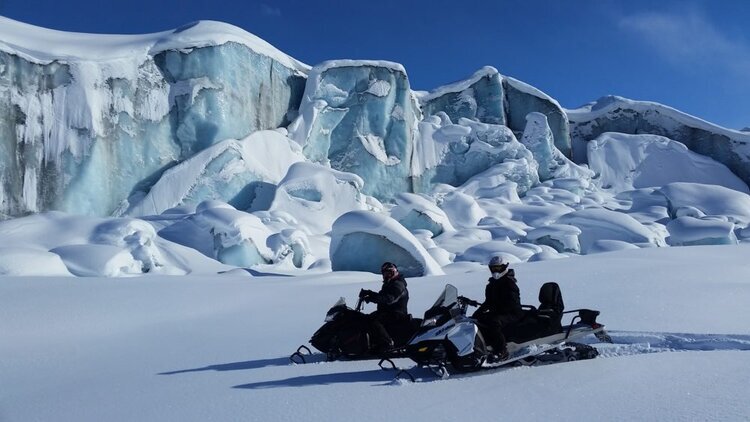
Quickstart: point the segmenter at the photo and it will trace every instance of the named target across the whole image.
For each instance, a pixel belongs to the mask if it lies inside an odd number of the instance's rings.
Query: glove
[[[472,306],[478,307],[480,304],[476,301],[475,301],[463,296],[459,296],[457,299],[460,301]]]
[[[366,289],[362,289],[359,294],[359,298],[365,301],[365,302],[369,302],[369,298],[376,293],[374,292]]]

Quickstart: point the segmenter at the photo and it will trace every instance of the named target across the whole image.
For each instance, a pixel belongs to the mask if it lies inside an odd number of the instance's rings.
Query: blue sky
[[[0,0],[0,15],[36,25],[68,31],[104,33],[145,33],[170,29],[194,20],[209,19],[231,23],[263,38],[291,56],[312,65],[328,59],[346,58],[391,60],[405,65],[413,88],[426,90],[467,77],[484,65],[493,65],[502,73],[534,85],[560,101],[563,106],[573,108],[608,94],[660,102],[707,120],[738,130],[750,124],[750,0],[641,1],[583,0],[418,1],[382,0],[377,2],[339,1],[306,1],[138,0],[103,1],[85,0]]]

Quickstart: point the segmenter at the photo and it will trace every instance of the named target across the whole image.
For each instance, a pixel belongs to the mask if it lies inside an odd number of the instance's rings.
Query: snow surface
[[[351,304],[360,288],[378,289],[378,276],[365,273],[338,273],[300,277],[192,276],[181,277],[151,276],[126,280],[34,277],[7,277],[0,282],[0,330],[7,341],[0,342],[0,377],[3,381],[0,410],[4,422],[39,420],[71,421],[92,420],[125,421],[243,420],[314,421],[347,420],[377,421],[384,415],[372,405],[385,403],[398,420],[460,420],[468,417],[494,421],[501,412],[506,419],[577,421],[595,414],[612,421],[645,420],[745,420],[750,411],[745,391],[750,374],[750,350],[748,262],[748,245],[635,250],[536,263],[514,264],[524,303],[534,304],[541,283],[554,280],[560,283],[568,310],[583,306],[597,308],[615,343],[598,346],[603,356],[593,360],[534,367],[523,367],[437,381],[418,371],[423,383],[391,382],[394,373],[380,370],[376,361],[321,362],[299,365],[290,364],[287,357],[322,324],[327,309],[342,295]],[[467,267],[460,274],[409,279],[410,311],[418,316],[432,304],[447,282],[454,284],[464,296],[481,299],[488,274],[484,268]],[[407,359],[398,359],[397,365],[411,366]]]

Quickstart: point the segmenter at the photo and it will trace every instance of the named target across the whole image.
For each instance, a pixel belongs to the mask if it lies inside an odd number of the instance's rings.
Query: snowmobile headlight
[[[438,319],[438,317],[431,317],[433,318],[424,319],[422,323],[422,327],[429,327],[437,325]]]

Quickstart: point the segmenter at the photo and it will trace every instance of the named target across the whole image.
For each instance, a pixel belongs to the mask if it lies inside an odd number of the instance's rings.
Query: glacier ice
[[[250,210],[264,210],[270,207],[276,187],[292,164],[305,160],[298,145],[277,131],[268,130],[255,132],[242,140],[226,140],[209,147],[188,159],[164,172],[155,184],[146,193],[134,194],[129,199],[132,203],[124,213],[132,216],[157,215],[171,208],[187,205],[195,205],[210,199],[225,201],[236,208]]]
[[[131,192],[154,182],[165,169],[218,141],[229,138],[240,139],[259,129],[274,128],[287,123],[298,107],[305,84],[304,66],[291,66],[281,53],[268,55],[270,47],[246,41],[251,35],[229,25],[207,22],[177,32],[137,36],[89,36],[48,31],[1,18],[4,29],[0,52],[0,213],[13,216],[25,213],[54,209],[88,215],[108,215],[118,209]],[[44,48],[55,50],[67,53],[59,57],[41,52]],[[34,41],[38,50],[27,46]]]
[[[531,112],[526,117],[527,122],[520,142],[529,149],[538,165],[538,174],[540,181],[546,181],[555,178],[586,179],[593,177],[593,172],[577,165],[571,161],[558,150],[554,143],[554,137],[549,125],[547,117],[543,114],[538,112]]]
[[[750,184],[750,133],[731,130],[720,127],[661,104],[651,102],[635,101],[615,96],[607,96],[576,110],[566,110],[571,123],[570,129],[573,142],[574,162],[586,162],[587,143],[605,132],[617,132],[627,134],[649,134],[663,136],[686,145],[691,151],[710,157],[726,166],[746,183]]]
[[[568,118],[565,111],[556,100],[535,88],[525,83],[510,77],[504,77],[503,86],[507,103],[507,126],[515,132],[520,133],[524,131],[527,124],[526,118],[529,113],[538,112],[546,116],[554,139],[554,145],[567,157],[571,157],[572,150]]]
[[[392,262],[398,266],[400,272],[407,277],[414,277],[426,275],[443,275],[442,269],[414,236],[396,221],[385,215],[368,211],[352,211],[341,216],[334,222],[331,234],[330,257],[333,271],[364,271],[379,273],[381,264],[387,261]]]
[[[305,156],[314,161],[327,164],[338,170],[355,174],[372,183],[366,183],[362,192],[380,199],[391,198],[398,193],[411,191],[413,186],[409,182],[411,158],[414,146],[414,134],[420,112],[409,85],[405,70],[398,64],[386,62],[344,60],[325,62],[316,66],[310,71],[298,117],[289,129],[290,137],[302,145]],[[389,181],[379,184],[375,181]]]
[[[443,112],[453,121],[457,121],[461,118],[465,118],[491,124],[505,125],[505,118],[504,95],[502,77],[495,68],[487,66],[479,70],[466,80],[436,88],[430,92],[419,96],[422,111],[424,115],[428,116]]]
[[[720,185],[746,193],[750,192],[746,183],[729,170],[726,166],[710,158],[691,151],[683,144],[665,137],[656,135],[632,135],[606,132],[587,144],[587,155],[590,168],[598,175],[597,180],[602,187],[617,192],[647,187],[660,186],[673,182],[688,182]]]

